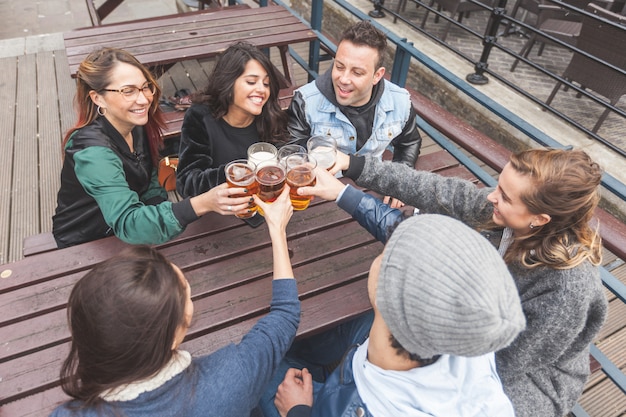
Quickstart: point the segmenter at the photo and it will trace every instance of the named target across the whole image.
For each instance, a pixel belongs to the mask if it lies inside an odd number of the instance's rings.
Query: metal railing
[[[623,118],[626,124],[626,112],[590,92],[531,60],[508,48],[499,41],[503,36],[499,31],[503,23],[511,23],[521,29],[527,34],[537,33],[564,48],[570,51],[582,54],[624,75],[626,83],[626,70],[615,66],[573,46],[540,31],[532,25],[506,14],[507,0],[498,0],[496,7],[492,7],[476,0],[466,0],[491,13],[483,34],[428,5],[420,0],[406,0],[444,19],[467,34],[480,40],[483,45],[482,55],[477,59],[460,49],[455,47],[450,42],[446,43],[429,31],[392,9],[384,6],[384,2],[377,1],[373,7],[390,14],[400,21],[451,51],[474,66],[476,71],[468,76],[468,81],[478,84],[487,82],[486,74],[498,80],[513,90],[529,99],[546,110],[569,123],[622,156],[626,157],[626,150],[614,144],[590,129],[584,126],[577,120],[567,115],[553,106],[547,104],[530,91],[520,87],[507,77],[489,68],[489,59],[492,49],[495,48],[533,68],[549,78],[560,82],[604,108],[608,108],[612,113]],[[582,15],[586,15],[626,31],[626,27],[608,21],[559,0],[545,0],[546,3],[552,4]]]

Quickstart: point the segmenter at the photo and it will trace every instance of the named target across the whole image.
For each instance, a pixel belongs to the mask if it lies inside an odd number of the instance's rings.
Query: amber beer
[[[290,187],[290,198],[294,210],[304,210],[309,206],[312,196],[302,196],[297,194],[297,190],[301,187],[315,185],[315,175],[314,170],[317,163],[315,159],[305,153],[296,153],[286,157],[287,177],[287,183]]]
[[[234,194],[230,197],[240,197],[251,196],[258,193],[259,185],[256,180],[255,172],[256,166],[252,163],[244,159],[240,159],[228,163],[225,168],[225,175],[229,188],[247,188],[247,193]],[[244,219],[245,218],[249,218],[255,215],[257,211],[257,207],[255,203],[251,202],[248,207],[249,212],[241,214],[236,214],[236,217]]]
[[[258,194],[259,198],[265,202],[271,203],[280,195],[283,190],[285,182],[285,169],[276,162],[256,168],[256,179],[259,185]],[[263,215],[263,210],[259,207],[258,208],[259,213]]]

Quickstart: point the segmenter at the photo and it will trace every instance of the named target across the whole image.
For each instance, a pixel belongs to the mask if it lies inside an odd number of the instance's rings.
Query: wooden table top
[[[280,46],[315,40],[317,36],[312,30],[284,7],[276,5],[254,8],[243,5],[172,15],[80,29],[64,33],[64,40],[71,74],[74,76],[81,61],[92,51],[103,46],[122,48],[130,52],[141,62],[150,67],[170,64],[184,60],[214,57],[235,41],[248,41],[261,48]]]

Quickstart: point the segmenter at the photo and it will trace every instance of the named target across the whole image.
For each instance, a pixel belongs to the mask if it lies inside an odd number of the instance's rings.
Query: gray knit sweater
[[[606,319],[607,305],[598,268],[586,261],[578,266],[564,271],[545,267],[529,269],[519,264],[509,265],[509,269],[516,282],[528,326],[510,346],[496,353],[498,371],[505,389],[514,405],[517,417],[562,417],[572,409],[581,393],[589,373],[589,347]],[[486,198],[491,189],[477,187],[471,182],[456,178],[448,178],[432,173],[414,170],[404,165],[385,162],[366,157],[364,165],[362,160],[344,174],[353,178],[358,185],[369,188],[384,195],[395,197],[408,204],[419,208],[422,213],[436,213],[450,215],[474,227],[484,223],[492,217],[493,207]],[[501,231],[489,237],[498,244]]]

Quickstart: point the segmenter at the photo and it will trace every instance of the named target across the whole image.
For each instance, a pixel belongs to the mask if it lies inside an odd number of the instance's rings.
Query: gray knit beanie
[[[399,225],[385,246],[376,293],[376,305],[392,334],[407,351],[425,359],[441,354],[464,356],[476,356],[499,350],[509,345],[525,327],[525,320],[516,286],[503,260],[494,247],[481,235],[464,224],[447,216],[423,214],[414,216]]]

